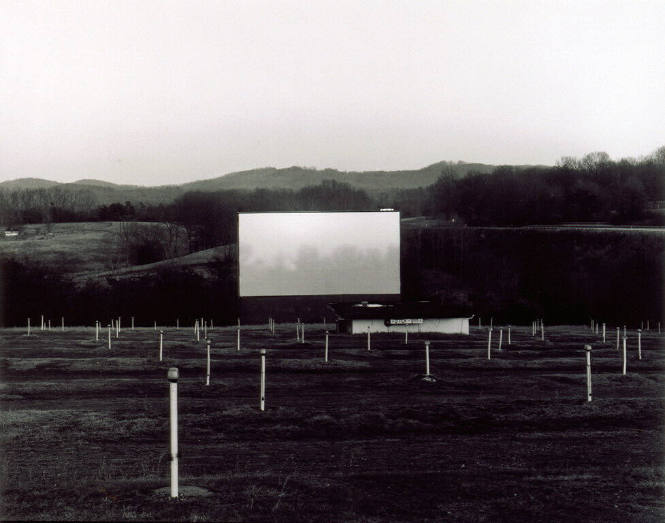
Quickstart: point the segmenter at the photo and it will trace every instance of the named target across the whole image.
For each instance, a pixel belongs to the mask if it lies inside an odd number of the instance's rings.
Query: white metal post
[[[132,316],[131,319],[131,329],[133,332],[134,328],[134,316]]]
[[[177,318],[176,321],[176,330],[179,330],[179,318]]]
[[[625,326],[624,324],[623,329],[623,333],[624,339],[627,335],[626,324]]]
[[[327,329],[325,332],[325,347],[324,358],[324,362],[328,362],[328,356],[329,334]]]
[[[157,328],[156,321],[154,321],[154,331],[157,331]]]
[[[620,327],[617,327],[617,339],[616,350],[618,351],[620,347]]]
[[[260,410],[263,411],[265,410],[265,364],[266,352],[265,348],[260,350],[261,362],[261,368],[260,391]]]
[[[167,376],[168,376],[170,395],[170,453],[171,463],[170,492],[171,498],[178,498],[178,413],[177,392],[178,376],[179,378],[178,368],[169,368]]]
[[[371,342],[370,327],[368,327],[367,336],[367,350],[370,351],[371,351]]]
[[[119,316],[118,319],[118,333],[120,332],[121,328],[121,316]]]
[[[208,338],[207,337],[207,322],[204,322],[204,339]]]
[[[300,326],[299,319],[298,322],[296,324],[296,341],[299,342],[300,340]]]
[[[119,326],[119,317],[115,324],[116,335],[116,339],[119,338],[120,327]]]
[[[590,402],[592,401],[592,392],[591,369],[591,345],[586,345],[584,346],[586,353],[586,366],[587,388],[587,401]]]
[[[41,315],[41,329],[39,329],[43,331],[45,327],[44,322],[44,317],[45,316]]]
[[[95,322],[96,334],[96,341],[100,341],[99,340],[100,322],[98,321]]]
[[[490,320],[490,329],[493,329],[493,317],[491,317]]]
[[[237,331],[237,351],[240,351],[240,329],[238,326]]]
[[[626,366],[627,362],[626,361],[627,357],[626,350],[626,338],[624,335],[623,340],[623,349],[622,354],[623,352],[622,359],[623,359],[622,372],[623,375],[626,375]]]
[[[541,341],[544,341],[544,323],[541,319]]]
[[[503,330],[501,327],[500,331],[500,335],[499,340],[498,350],[502,350],[502,342],[503,334]]]
[[[108,349],[111,349],[111,324],[108,324]]]
[[[48,329],[50,332],[51,328],[51,321],[49,318],[48,323]]]
[[[492,331],[490,328],[488,331],[488,341],[487,358],[488,360],[491,359],[491,347]]]
[[[211,340],[207,340],[207,354],[206,375],[206,385],[207,387],[210,383],[210,358],[211,344]]]
[[[426,376],[430,376],[430,360],[429,355],[430,341],[426,340],[425,342],[426,372]]]
[[[61,317],[61,331],[65,332],[64,331],[64,317]]]
[[[162,361],[163,357],[163,332],[164,331],[160,330],[159,353],[159,361]]]
[[[195,326],[196,324],[196,341],[199,342],[200,340],[200,331],[199,322],[197,319]]]
[[[478,320],[478,327],[480,328],[482,327],[481,322],[481,318],[479,315]]]
[[[606,325],[604,322],[602,325],[602,329],[603,343],[607,342],[606,341]]]
[[[30,336],[31,330],[30,318],[27,318],[27,335]]]
[[[304,329],[305,325],[304,323],[305,322],[301,323],[301,343],[304,343],[305,339]]]
[[[640,360],[642,359],[641,354],[641,334],[642,330],[640,329],[638,329],[638,360]]]
[[[508,345],[511,345],[511,327],[509,324],[508,329]]]

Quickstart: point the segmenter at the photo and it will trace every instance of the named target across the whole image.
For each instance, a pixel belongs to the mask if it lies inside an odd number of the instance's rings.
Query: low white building
[[[337,331],[352,334],[359,334],[368,332],[377,333],[401,332],[428,333],[469,334],[469,320],[474,316],[459,308],[452,308],[429,302],[424,302],[392,304],[372,304],[364,302],[359,304],[339,303],[329,305],[336,314]]]

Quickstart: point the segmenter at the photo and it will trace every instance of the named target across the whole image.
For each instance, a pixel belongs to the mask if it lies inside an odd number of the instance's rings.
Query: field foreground
[[[498,350],[498,328],[494,328],[492,360],[487,359],[487,329],[472,328],[471,336],[410,334],[408,346],[399,335],[373,335],[370,353],[364,336],[330,334],[330,362],[323,363],[323,325],[307,325],[304,344],[295,342],[295,325],[278,325],[274,338],[264,326],[242,327],[240,352],[236,351],[236,328],[213,329],[211,384],[205,386],[205,343],[193,341],[192,328],[166,328],[163,361],[159,361],[159,335],[152,329],[123,330],[108,350],[105,331],[98,342],[92,327],[26,333],[24,329],[4,329],[1,336],[0,435],[0,518],[16,520],[365,521],[403,520],[528,521],[576,520],[661,521],[665,518],[665,401],[665,337],[652,330],[642,334],[642,361],[637,361],[637,333],[629,330],[627,376],[622,376],[615,331],[609,330],[607,345],[586,326],[548,327],[544,341],[531,337],[531,328],[513,328],[511,346],[504,328],[502,351]],[[159,492],[169,484],[167,367],[179,367],[180,498],[174,501]],[[259,351],[267,348],[267,411],[259,411]],[[592,344],[593,402],[586,402],[584,343]],[[437,382],[424,381],[424,339],[431,339],[431,371]]]

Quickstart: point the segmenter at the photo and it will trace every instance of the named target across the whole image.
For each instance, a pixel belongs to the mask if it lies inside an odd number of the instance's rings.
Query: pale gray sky
[[[603,150],[615,158],[646,155],[665,143],[665,1],[392,1],[275,1],[56,0],[30,1],[0,0],[0,180],[31,176],[63,181],[85,178],[149,185],[187,182],[254,167],[299,165],[354,170],[417,168],[442,160],[553,164],[559,157]]]

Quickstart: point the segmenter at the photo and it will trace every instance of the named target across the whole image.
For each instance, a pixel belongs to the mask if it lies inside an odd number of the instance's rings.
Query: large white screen
[[[239,293],[241,297],[264,296],[358,294],[400,294],[400,225],[399,212],[295,212],[291,213],[239,213]]]

